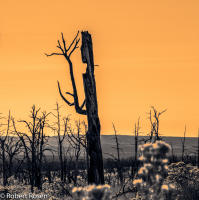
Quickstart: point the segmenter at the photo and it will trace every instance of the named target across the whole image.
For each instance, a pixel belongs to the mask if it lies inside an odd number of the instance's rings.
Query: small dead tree
[[[116,147],[112,147],[112,148],[116,149],[117,157],[113,156],[114,157],[115,157],[116,164],[118,175],[118,177],[120,181],[120,182],[122,186],[124,182],[123,171],[121,163],[120,149],[121,150],[117,134],[117,131],[113,122],[112,124],[114,131],[114,135]]]
[[[36,187],[41,190],[42,188],[42,171],[43,160],[45,155],[44,154],[45,151],[50,151],[51,153],[51,149],[48,146],[47,141],[48,143],[48,136],[46,136],[45,131],[48,126],[47,119],[47,118],[50,113],[43,112],[40,116],[39,113],[40,109],[36,109],[34,105],[31,110],[31,121],[21,120],[19,122],[23,123],[27,129],[27,132],[21,132],[16,129],[15,121],[16,120],[12,119],[15,132],[19,138],[23,145],[25,158],[29,167],[29,174],[31,186],[31,190],[33,193],[33,188]]]
[[[66,172],[65,174],[66,169],[66,165],[67,153],[69,149],[69,146],[67,150],[65,147],[65,142],[64,144],[67,135],[67,131],[68,127],[69,117],[63,118],[63,120],[61,118],[60,112],[60,108],[57,102],[56,107],[57,115],[55,115],[56,119],[57,119],[56,126],[54,129],[55,133],[56,131],[58,146],[58,154],[60,165],[61,177],[60,175],[61,179],[62,182],[66,182]],[[63,125],[64,127],[62,131],[62,120],[63,122]]]
[[[159,134],[159,126],[160,120],[159,122],[160,115],[162,115],[165,111],[166,113],[166,109],[160,112],[158,112],[152,105],[152,110],[150,110],[149,114],[149,118],[151,125],[151,129],[149,141],[154,143],[155,141],[160,140],[161,140],[161,138]]]
[[[6,186],[7,184],[7,180],[8,176],[7,172],[7,168],[6,151],[6,143],[9,136],[10,130],[10,125],[11,117],[10,112],[9,112],[7,120],[7,123],[1,123],[0,126],[2,129],[0,131],[0,157],[2,161],[2,166],[3,182],[3,186]],[[1,121],[3,118],[4,117],[1,117]],[[6,128],[3,127],[7,126],[6,127]]]
[[[183,139],[181,140],[182,146],[182,150],[181,159],[183,162],[184,158],[185,147],[186,135],[186,124],[185,126]]]
[[[6,145],[5,150],[6,148],[7,158],[8,156],[7,160],[8,176],[9,178],[13,173],[13,163],[15,160],[19,164],[18,167],[21,163],[18,156],[22,151],[22,144],[18,137],[13,136],[9,136],[7,139]],[[17,169],[15,169],[15,172],[17,172]]]
[[[13,163],[14,159],[17,160],[19,160],[18,159],[17,155],[20,153],[21,149],[21,143],[17,138],[13,136],[12,124],[11,123],[12,118],[10,112],[10,110],[6,121],[6,122],[1,123],[0,126],[1,127],[0,134],[0,157],[2,161],[2,168],[3,180],[3,184],[4,186],[8,184],[7,180],[13,173]],[[2,118],[1,118],[2,120],[4,119]]]
[[[174,154],[174,148],[171,142],[170,146],[171,144],[171,154],[172,162],[174,162],[175,155]]]
[[[73,154],[75,159],[74,162],[74,168],[73,179],[74,185],[77,185],[78,166],[78,161],[79,163],[80,156],[82,153],[82,149],[83,147],[86,152],[87,155],[87,145],[85,135],[81,134],[82,132],[82,123],[80,121],[76,121],[76,131],[70,127],[69,128],[68,136],[67,138],[70,145],[72,146],[73,150]]]
[[[73,52],[77,49],[80,39],[78,38],[79,32],[77,34],[71,44],[67,47],[64,37],[62,32],[62,44],[58,39],[58,44],[57,48],[62,52],[58,53],[46,54],[47,56],[60,55],[64,56],[67,61],[69,65],[70,75],[73,91],[73,93],[67,92],[65,94],[72,96],[74,102],[71,103],[62,93],[59,82],[58,83],[58,87],[60,95],[67,105],[75,107],[76,112],[83,115],[87,115],[88,126],[88,130],[86,135],[89,161],[88,172],[88,183],[91,184],[93,183],[98,184],[104,184],[104,172],[102,152],[100,138],[100,122],[98,114],[98,106],[97,101],[96,86],[94,72],[94,61],[93,54],[92,39],[90,34],[86,31],[81,33],[82,37],[82,44],[81,48],[82,62],[87,64],[86,72],[83,75],[85,99],[81,105],[79,104],[79,100],[75,80],[73,70],[73,65],[71,60],[71,56]],[[86,109],[83,109],[85,105]]]
[[[132,159],[132,162],[131,172],[132,178],[135,173],[136,170],[137,172],[138,164],[137,158],[138,156],[138,150],[139,136],[140,126],[139,121],[140,123],[140,117],[137,122],[137,125],[135,122],[134,137],[135,142],[134,146],[135,144],[134,149],[135,154],[134,159],[134,163]],[[134,166],[135,164],[135,168]]]
[[[138,155],[137,156],[138,152],[138,143],[139,133],[140,127],[139,123],[140,119],[138,119],[137,126],[135,123],[135,128],[134,132],[135,136],[134,135],[135,139],[135,160],[137,163],[137,159]]]

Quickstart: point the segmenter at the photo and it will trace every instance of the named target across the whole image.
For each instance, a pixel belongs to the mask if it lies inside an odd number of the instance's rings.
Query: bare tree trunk
[[[61,175],[60,174],[61,178],[61,181],[64,182],[65,182],[64,173],[64,158],[63,153],[64,155],[63,148],[63,144],[66,134],[67,125],[67,121],[63,121],[65,122],[64,125],[65,129],[63,134],[61,137],[61,126],[60,115],[59,106],[57,102],[56,106],[57,114],[57,127],[58,143],[58,153],[60,165]]]
[[[181,159],[183,162],[184,158],[185,144],[186,136],[186,127],[185,125],[184,136],[182,142],[182,152]]]
[[[31,151],[31,155],[32,153],[31,158],[31,163],[32,161],[31,170],[31,176],[32,174],[31,181],[31,191],[32,193],[34,189],[33,187],[35,186],[36,172],[35,174],[36,169],[36,165],[35,160],[36,162],[35,153],[35,123],[34,110],[34,106],[33,108],[33,114],[32,112],[33,122],[32,136]]]
[[[140,127],[139,122],[140,119],[138,119],[137,126],[135,123],[135,160],[137,164],[137,160],[138,154],[137,156],[138,152],[138,143],[139,131]]]
[[[89,161],[88,172],[88,183],[91,184],[93,183],[98,184],[104,184],[104,174],[103,161],[101,145],[100,138],[100,121],[98,115],[98,106],[97,101],[96,86],[95,82],[94,69],[93,52],[91,35],[87,32],[82,32],[82,44],[81,48],[82,58],[83,63],[87,63],[87,67],[86,71],[83,75],[84,86],[86,103],[86,110],[88,123],[87,140]]]
[[[62,147],[62,142],[61,144],[59,143],[60,144],[59,149],[59,157],[60,163],[61,177],[61,181],[64,182],[64,165],[63,160]]]
[[[174,149],[172,143],[171,144],[171,152],[172,158],[172,162],[174,162]]]
[[[135,133],[134,137],[135,143],[134,149],[135,153],[134,161],[132,157],[131,175],[132,177],[134,176],[136,171],[137,171],[138,167],[138,159],[137,161],[138,153],[138,143],[139,131],[140,127],[139,122],[140,118],[139,117],[137,124],[135,122],[135,126],[134,135]]]
[[[139,136],[135,135],[135,162],[137,162],[137,157],[138,143],[138,137]],[[136,134],[136,133],[135,132],[135,134]]]
[[[138,161],[137,159],[138,155],[138,143],[139,129],[139,120],[138,118],[138,122],[137,127],[135,124],[135,168],[137,172],[138,166]]]
[[[115,139],[117,154],[116,164],[117,166],[118,175],[121,185],[123,185],[124,179],[123,174],[123,170],[121,165],[120,154],[120,146],[117,135],[117,132],[114,124],[112,124],[113,126],[114,131],[115,135]]]

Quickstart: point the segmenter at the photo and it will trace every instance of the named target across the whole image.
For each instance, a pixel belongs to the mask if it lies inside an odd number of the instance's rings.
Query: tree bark
[[[92,44],[92,40],[91,35],[87,32],[82,32],[82,44],[81,49],[82,59],[83,63],[87,63],[86,73],[83,74],[84,89],[85,93],[86,107],[86,111],[88,123],[88,130],[86,136],[87,140],[88,152],[89,161],[88,172],[88,183],[91,184],[93,183],[98,184],[104,184],[104,176],[103,159],[100,138],[100,122],[98,114],[98,106],[97,101],[96,86],[94,72],[93,49]]]

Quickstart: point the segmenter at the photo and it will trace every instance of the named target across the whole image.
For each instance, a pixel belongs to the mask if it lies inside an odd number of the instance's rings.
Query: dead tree
[[[19,158],[16,156],[19,155],[22,151],[22,144],[18,137],[11,136],[10,135],[7,139],[5,150],[7,154],[7,163],[8,173],[8,177],[10,177],[13,173],[13,162],[16,161],[18,162],[16,163],[19,163],[18,167],[20,164],[20,162]],[[17,172],[17,169],[15,169],[15,172]]]
[[[14,137],[13,134],[12,126],[11,122],[12,118],[10,112],[10,110],[6,121],[7,122],[2,122],[0,125],[1,128],[0,133],[0,157],[2,161],[2,168],[3,180],[3,184],[4,186],[8,184],[7,180],[13,173],[13,163],[14,159],[17,160],[19,160],[18,159],[17,155],[20,153],[21,149],[21,144],[18,138]],[[2,117],[1,119],[3,119]]]
[[[137,163],[138,151],[138,140],[140,127],[139,122],[139,118],[137,124],[137,126],[135,123],[135,128],[134,132],[135,136],[135,160]]]
[[[174,162],[175,157],[174,152],[174,148],[171,142],[170,146],[171,144],[171,154],[172,162]]]
[[[80,121],[76,121],[76,131],[70,127],[69,126],[69,131],[67,137],[69,143],[73,149],[74,161],[74,166],[72,179],[74,183],[75,187],[77,184],[78,168],[78,164],[80,157],[80,156],[82,152],[82,147],[84,147],[85,148],[86,146],[84,138],[84,135],[81,135],[81,125]]]
[[[132,177],[134,176],[135,172],[136,170],[137,172],[138,164],[137,158],[138,156],[138,143],[140,126],[139,123],[140,119],[139,117],[137,124],[135,122],[134,137],[135,142],[134,151],[135,152],[134,163],[132,159],[132,162],[131,173]],[[134,166],[135,164],[135,168]]]
[[[186,135],[186,126],[185,124],[184,135],[184,136],[181,142],[182,142],[182,150],[181,159],[183,162],[184,158],[185,147]]]
[[[0,156],[2,161],[2,165],[3,181],[3,186],[6,186],[7,184],[7,180],[8,176],[7,172],[7,168],[6,151],[6,143],[9,136],[10,130],[10,124],[11,116],[9,111],[8,120],[7,118],[7,123],[1,123],[0,125],[2,129],[1,131],[0,129]],[[3,127],[6,126],[6,128]],[[1,119],[3,119],[2,117]]]
[[[60,174],[61,180],[62,182],[66,182],[66,172],[65,174],[66,168],[66,155],[69,149],[69,146],[68,149],[64,148],[64,143],[67,135],[67,131],[68,127],[69,117],[63,118],[63,120],[61,118],[60,112],[60,108],[57,102],[56,107],[57,115],[55,116],[57,120],[56,124],[56,128],[55,126],[54,131],[56,132],[58,145],[58,154],[60,166],[60,168],[61,176]],[[62,130],[62,121],[63,121],[63,125],[64,127]]]
[[[24,123],[27,130],[26,132],[21,132],[16,129],[16,127],[14,119],[12,119],[13,125],[15,132],[23,145],[25,158],[27,161],[31,186],[31,190],[33,193],[33,188],[36,187],[41,190],[42,188],[42,171],[43,160],[45,155],[44,154],[45,151],[50,151],[51,153],[51,149],[48,146],[47,141],[48,143],[48,138],[45,133],[46,128],[48,127],[47,118],[50,113],[43,112],[40,116],[39,113],[40,109],[36,109],[35,105],[34,107],[33,105],[31,112],[31,121],[22,120],[18,122]]]
[[[70,57],[74,51],[78,48],[79,41],[78,37],[79,31],[71,44],[67,48],[63,33],[62,36],[62,45],[58,39],[58,48],[62,51],[59,53],[46,54],[47,56],[60,55],[64,56],[67,61],[69,65],[70,75],[73,91],[73,93],[67,92],[65,93],[73,97],[74,102],[70,102],[64,96],[60,88],[59,81],[58,83],[58,87],[60,95],[65,102],[70,106],[74,106],[77,113],[84,115],[87,115],[88,126],[88,130],[86,135],[87,139],[89,163],[88,170],[88,183],[91,184],[93,183],[98,184],[104,184],[104,172],[102,152],[100,138],[100,121],[98,115],[98,106],[97,101],[96,86],[94,72],[94,61],[93,54],[92,39],[90,34],[86,31],[81,33],[82,35],[82,44],[81,48],[82,62],[87,64],[86,72],[83,75],[85,99],[80,107],[76,85],[75,80],[73,72],[73,65]],[[86,109],[83,109],[85,105]]]
[[[149,114],[149,118],[151,125],[151,131],[149,136],[149,138],[150,136],[149,141],[154,143],[155,141],[160,140],[161,140],[161,138],[159,132],[159,126],[160,120],[159,122],[160,115],[162,115],[165,111],[166,113],[166,109],[160,112],[158,112],[152,105],[152,110],[150,110]]]
[[[118,173],[118,176],[121,184],[122,186],[124,181],[123,172],[122,165],[121,165],[120,150],[121,150],[118,138],[116,129],[114,123],[112,123],[114,131],[114,135],[116,147],[113,147],[111,148],[115,148],[117,153],[117,156],[115,160],[116,160],[116,165]]]
[[[68,141],[69,143],[73,149],[74,150],[73,154],[75,158],[75,164],[74,171],[75,171],[73,180],[74,184],[76,184],[77,176],[76,178],[77,172],[77,167],[78,161],[82,152],[82,147],[84,151],[86,163],[86,168],[88,172],[88,151],[86,137],[82,130],[82,125],[84,128],[84,133],[88,132],[87,131],[87,127],[84,121],[81,124],[80,121],[76,121],[76,127],[77,131],[75,131],[70,125],[68,135]]]

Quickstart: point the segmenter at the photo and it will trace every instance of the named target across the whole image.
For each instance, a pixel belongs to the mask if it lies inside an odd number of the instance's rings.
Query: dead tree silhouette
[[[123,185],[124,181],[123,171],[121,163],[121,159],[120,150],[121,150],[120,145],[118,138],[117,132],[115,126],[113,122],[112,124],[114,131],[115,141],[116,147],[111,147],[114,148],[115,148],[117,152],[117,157],[115,158],[116,162],[117,169],[118,173],[118,175],[121,185]]]
[[[31,121],[24,120],[20,120],[19,122],[25,125],[26,129],[22,132],[17,130],[14,118],[12,118],[12,122],[15,134],[17,135],[23,145],[25,157],[26,161],[27,160],[29,175],[31,186],[31,192],[35,191],[34,190],[34,187],[36,187],[41,190],[42,190],[42,175],[43,177],[42,171],[43,161],[45,156],[44,152],[48,151],[51,152],[53,151],[48,147],[48,138],[49,138],[46,134],[46,129],[49,128],[48,120],[48,116],[50,113],[43,112],[39,114],[40,109],[36,109],[35,105],[33,105],[30,114]]]
[[[68,125],[69,121],[69,117],[64,117],[66,118],[61,119],[60,110],[60,108],[57,102],[56,105],[57,116],[55,115],[57,121],[56,124],[56,128],[53,128],[57,136],[58,150],[58,155],[60,166],[60,174],[61,180],[62,182],[66,182],[66,170],[67,154],[69,150],[69,147],[64,148],[64,144],[66,140]],[[61,124],[62,120],[64,124],[64,128],[62,130],[62,122]]]
[[[132,158],[132,161],[131,172],[132,178],[135,174],[136,171],[137,173],[138,165],[138,149],[139,141],[140,125],[140,119],[139,117],[137,123],[135,123],[134,136],[135,143],[134,146],[135,157],[134,158],[134,163]]]
[[[6,144],[9,136],[10,130],[10,125],[11,117],[10,112],[9,110],[8,120],[7,118],[7,123],[5,123],[5,124],[1,122],[0,125],[1,129],[3,126],[7,126],[7,127],[0,130],[0,157],[2,164],[2,170],[3,182],[3,186],[6,186],[8,182],[7,179],[8,179],[7,168],[6,150]],[[0,117],[0,119],[3,119],[3,117]]]
[[[184,136],[182,140],[181,139],[182,146],[182,150],[181,159],[183,162],[184,158],[185,149],[186,135],[186,126],[185,124],[184,135]]]
[[[98,114],[98,108],[97,99],[95,78],[94,71],[94,62],[93,53],[92,40],[91,36],[87,31],[81,32],[82,38],[81,54],[82,58],[82,62],[87,64],[86,72],[83,75],[85,99],[80,107],[76,85],[73,70],[73,65],[70,57],[74,51],[78,48],[78,46],[80,39],[78,38],[79,30],[77,34],[67,49],[66,44],[64,37],[62,32],[62,45],[58,39],[58,44],[57,48],[61,50],[61,53],[54,52],[56,53],[46,54],[46,56],[60,55],[64,56],[67,61],[69,65],[70,75],[73,91],[73,93],[67,92],[65,93],[73,97],[74,101],[72,103],[65,98],[60,88],[60,85],[58,81],[58,87],[60,95],[65,102],[70,106],[74,106],[77,113],[84,115],[87,115],[88,126],[88,130],[86,134],[87,142],[89,164],[88,169],[88,183],[91,184],[93,183],[98,184],[104,184],[104,174],[103,159],[100,138],[100,122]]]
[[[165,111],[166,113],[167,109],[163,110],[164,111],[158,112],[152,105],[152,110],[150,110],[149,114],[149,118],[151,125],[151,129],[149,141],[154,143],[155,142],[158,140],[162,140],[161,139],[159,131],[159,126],[160,120],[159,122],[160,115],[162,115]]]

